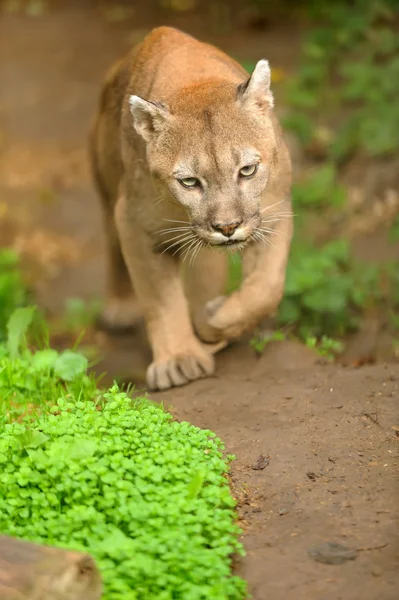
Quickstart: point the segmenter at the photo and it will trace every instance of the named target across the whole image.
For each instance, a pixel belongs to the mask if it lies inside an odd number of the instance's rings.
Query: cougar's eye
[[[256,172],[258,168],[258,165],[256,164],[252,164],[254,165],[247,165],[241,168],[239,172],[240,176],[243,177],[249,177],[253,176]]]
[[[198,187],[200,184],[199,180],[197,178],[191,177],[193,178],[188,178],[180,179],[178,180],[181,185],[186,188],[191,188]]]

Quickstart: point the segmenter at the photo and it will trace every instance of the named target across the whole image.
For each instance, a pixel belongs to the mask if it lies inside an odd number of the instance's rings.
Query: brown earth
[[[164,402],[178,418],[215,431],[237,457],[232,470],[233,489],[237,497],[247,556],[236,564],[238,572],[248,579],[254,600],[280,600],[288,596],[300,600],[393,600],[398,597],[399,576],[397,454],[399,423],[399,372],[398,363],[378,364],[357,369],[322,363],[313,352],[294,342],[274,342],[260,359],[256,357],[245,340],[220,354],[216,377],[153,397]],[[133,16],[104,12],[102,3],[59,3],[37,18],[0,12],[0,244],[10,244],[24,253],[28,277],[35,288],[41,306],[54,316],[61,313],[68,297],[96,298],[102,294],[104,283],[103,240],[99,210],[87,168],[85,138],[103,74],[110,63],[161,18],[137,8]],[[180,13],[172,23],[214,42],[232,54],[246,60],[266,56],[287,75],[295,66],[300,38],[299,31],[271,27],[266,35],[260,31],[213,34],[200,18],[190,20]],[[109,376],[136,380],[139,389],[149,354],[143,333],[111,339],[98,334],[95,340],[104,358],[99,369],[107,371]],[[341,565],[325,565],[311,559],[308,549],[328,540],[359,550],[356,558]]]

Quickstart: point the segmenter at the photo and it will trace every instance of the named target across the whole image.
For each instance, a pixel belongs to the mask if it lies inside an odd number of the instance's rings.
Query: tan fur
[[[214,367],[213,352],[255,325],[266,315],[275,311],[282,297],[292,230],[290,206],[291,164],[273,108],[269,69],[266,61],[260,61],[250,77],[242,67],[219,50],[167,26],[152,31],[139,46],[113,67],[106,80],[91,137],[91,153],[94,176],[103,202],[109,255],[108,300],[105,316],[110,325],[125,325],[143,313],[153,353],[153,361],[147,372],[148,385],[154,389],[165,389],[213,373]],[[244,280],[239,290],[225,298],[227,263],[225,246],[234,242],[243,252]]]

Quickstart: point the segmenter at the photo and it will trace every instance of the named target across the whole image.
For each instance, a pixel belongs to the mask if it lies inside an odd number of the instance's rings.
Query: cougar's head
[[[130,96],[130,106],[136,130],[146,141],[149,170],[167,191],[187,212],[191,229],[195,236],[208,245],[223,247],[238,247],[255,238],[261,221],[260,198],[267,184],[276,154],[276,141],[270,114],[273,106],[273,99],[270,89],[270,69],[267,61],[261,60],[257,64],[250,78],[240,84],[217,80],[199,83],[182,89],[168,100],[168,105],[147,101],[137,96]]]

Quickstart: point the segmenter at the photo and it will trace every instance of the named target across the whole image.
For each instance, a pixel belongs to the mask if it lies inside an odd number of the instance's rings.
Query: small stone
[[[265,469],[268,464],[269,466],[270,460],[270,458],[262,455],[260,455],[256,462],[252,467],[253,470],[261,470]]]
[[[288,510],[284,508],[280,508],[279,511],[279,516],[283,516],[287,514],[288,514]]]
[[[316,561],[324,564],[337,565],[342,564],[350,560],[356,559],[357,555],[357,549],[349,548],[340,544],[332,542],[327,542],[322,544],[309,548],[308,553],[311,558]]]

